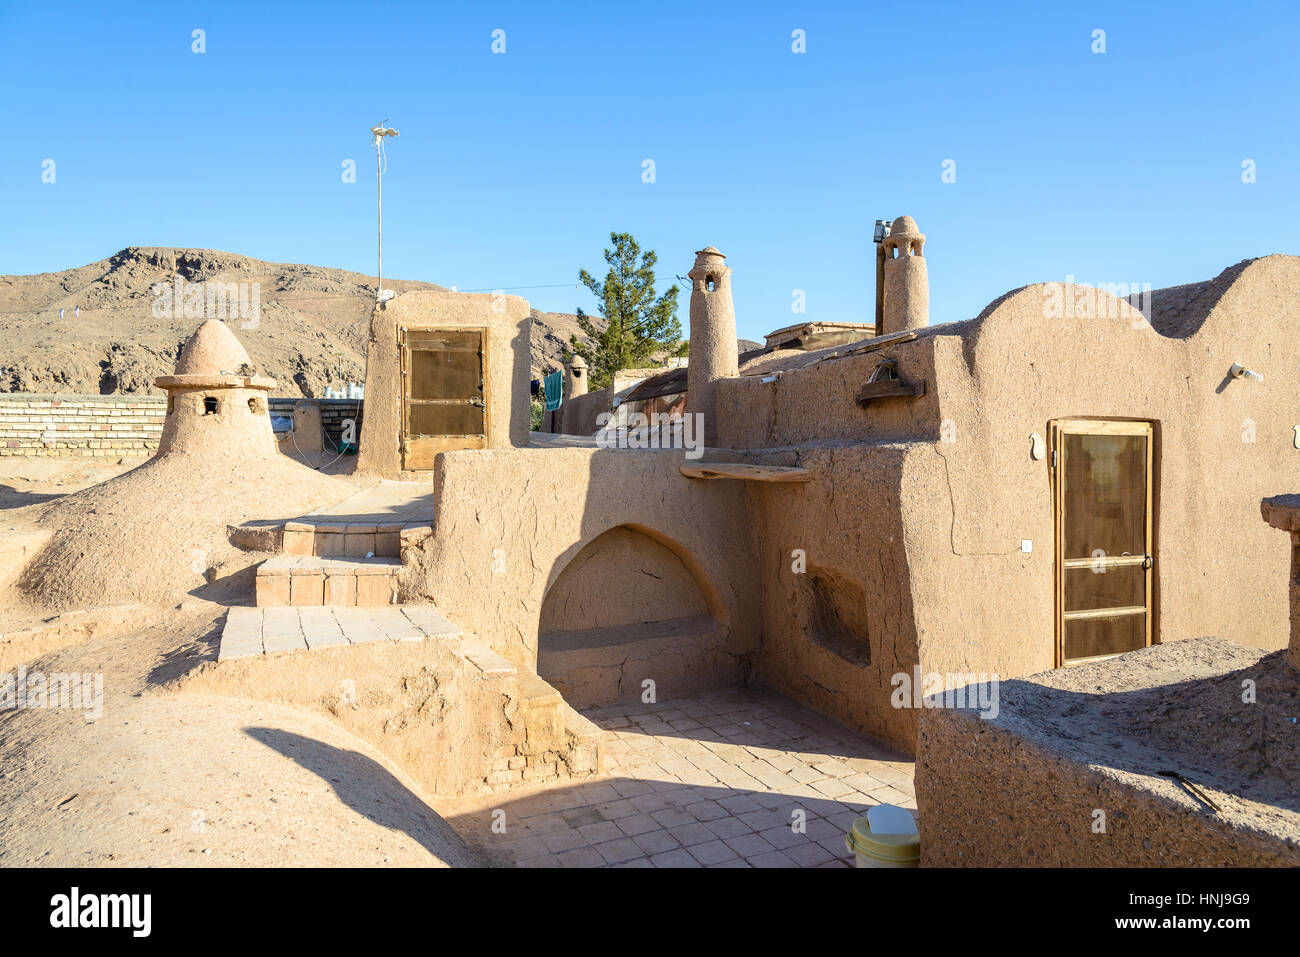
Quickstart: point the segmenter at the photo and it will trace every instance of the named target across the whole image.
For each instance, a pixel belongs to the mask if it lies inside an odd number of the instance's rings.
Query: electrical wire
[[[345,454],[341,450],[330,462],[315,466],[311,465],[306,453],[301,450],[296,441],[296,426],[290,430],[291,442],[301,458],[302,464],[317,471],[320,471],[336,462]],[[321,431],[323,439],[331,444],[336,451],[340,447],[335,445],[322,424]]]

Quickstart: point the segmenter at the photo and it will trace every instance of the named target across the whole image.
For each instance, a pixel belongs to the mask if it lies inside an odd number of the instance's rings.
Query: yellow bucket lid
[[[919,833],[873,833],[868,818],[864,816],[857,819],[846,836],[846,846],[850,852],[860,853],[881,860],[893,862],[908,862],[918,860],[920,855]]]

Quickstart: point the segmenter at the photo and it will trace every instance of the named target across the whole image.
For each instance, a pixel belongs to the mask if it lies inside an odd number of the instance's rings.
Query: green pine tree
[[[662,365],[661,357],[685,355],[688,344],[682,341],[682,329],[676,314],[679,289],[674,283],[661,297],[656,297],[654,267],[658,259],[653,249],[643,254],[635,239],[629,233],[611,233],[613,248],[603,251],[609,270],[603,282],[598,281],[584,269],[580,270],[580,281],[596,297],[605,325],[602,329],[579,306],[577,316],[580,329],[595,345],[588,345],[573,334],[564,356],[580,355],[588,363],[590,387],[594,390],[609,386],[616,371],[627,368],[645,368]]]

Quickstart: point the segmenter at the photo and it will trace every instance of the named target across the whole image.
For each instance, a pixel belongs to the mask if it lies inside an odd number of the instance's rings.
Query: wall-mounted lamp
[[[1263,382],[1265,377],[1261,374],[1245,367],[1240,362],[1234,362],[1230,368],[1229,373],[1234,378],[1246,378],[1256,382]]]

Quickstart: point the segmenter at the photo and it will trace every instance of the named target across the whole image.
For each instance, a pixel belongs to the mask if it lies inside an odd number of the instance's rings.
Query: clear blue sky
[[[473,290],[571,283],[581,265],[596,272],[611,230],[629,231],[660,256],[660,276],[687,272],[694,250],[713,243],[730,257],[740,334],[750,338],[799,319],[870,320],[874,295],[871,223],[908,212],[927,235],[933,323],[968,318],[1008,288],[1050,279],[1168,285],[1208,278],[1241,258],[1300,250],[1300,72],[1298,3],[1194,3],[1008,4],[851,3],[329,4],[3,4],[0,8],[0,274],[53,271],[98,260],[127,245],[210,247],[263,258],[374,272],[375,163],[367,129],[387,116],[402,135],[389,143],[385,193],[385,274]],[[516,290],[542,310],[594,308],[586,293],[567,287]],[[806,316],[791,314],[792,290],[806,290]],[[357,161],[357,183],[341,182],[343,160]],[[206,53],[191,53],[193,29],[206,30]],[[42,160],[55,159],[56,183],[41,183]],[[807,53],[792,53],[792,30],[805,30]],[[505,30],[506,53],[492,54],[492,30]],[[940,181],[944,160],[956,161],[956,183]],[[1242,183],[1243,160],[1255,160],[1257,182]],[[656,161],[656,183],[641,182],[645,158]],[[1092,53],[1093,30],[1105,30],[1106,53]]]

